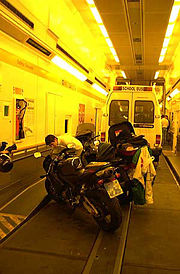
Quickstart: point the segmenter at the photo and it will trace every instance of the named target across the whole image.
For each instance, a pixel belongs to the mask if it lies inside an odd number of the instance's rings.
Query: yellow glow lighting
[[[167,48],[162,48],[161,51],[160,55],[163,55],[161,56],[165,55],[165,54],[167,50]]]
[[[180,0],[174,0],[174,2],[171,12],[169,20],[169,22],[166,32],[163,44],[163,47],[162,50],[167,47],[169,43],[170,37],[172,34],[175,24],[176,21],[179,13],[180,7]],[[164,55],[161,50],[160,58],[159,59],[159,63],[163,61],[164,59],[165,52]]]
[[[171,97],[169,95],[167,98],[167,101],[170,101],[171,99]]]
[[[178,2],[177,5],[175,2],[174,5],[172,9],[169,21],[169,23],[174,23],[176,21],[179,11],[180,6],[179,6]]]
[[[101,93],[107,96],[108,92],[95,83],[93,83],[92,87]]]
[[[100,15],[96,7],[90,7],[91,11],[93,14],[98,24],[102,24],[103,23]]]
[[[156,71],[154,78],[155,79],[157,79],[159,75],[159,71]]]
[[[160,55],[159,62],[159,63],[163,62],[164,58],[164,55]]]
[[[163,48],[166,48],[168,46],[170,38],[165,38],[163,44]]]
[[[118,56],[116,55],[114,55],[114,58],[116,62],[120,62]]]
[[[94,1],[92,0],[86,0],[89,5],[94,5]]]
[[[121,71],[121,73],[123,77],[123,78],[127,78],[125,72],[123,71]]]
[[[113,55],[117,55],[115,49],[114,48],[110,48],[111,51]]]
[[[180,93],[180,91],[177,89],[173,90],[173,91],[170,95],[171,99],[172,98],[176,95]]]
[[[94,16],[95,19],[98,24],[99,27],[103,35],[106,39],[106,41],[113,55],[116,62],[119,62],[119,57],[118,59],[117,54],[110,39],[107,31],[104,25],[103,26],[103,22],[98,10],[95,5],[94,1],[92,0],[86,0],[86,1],[89,5],[89,7]]]
[[[110,39],[111,38],[106,38],[106,41],[109,47],[113,47],[113,45]]]
[[[77,78],[82,81],[84,81],[88,78],[85,75],[72,66],[60,57],[58,56],[54,56],[51,60],[52,62],[62,69],[66,70],[68,72]]]
[[[99,26],[101,30],[101,31],[105,38],[108,38],[109,37],[106,29],[104,25],[100,24],[99,25]]]
[[[165,36],[166,38],[171,36],[172,32],[173,32],[174,24],[169,24],[167,28]]]

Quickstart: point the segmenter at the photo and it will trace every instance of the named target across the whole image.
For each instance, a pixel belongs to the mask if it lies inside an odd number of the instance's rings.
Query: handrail
[[[13,150],[12,154],[13,152],[13,154],[18,152],[30,149],[41,146],[45,145],[45,143],[41,143],[39,144],[33,145],[22,147],[16,150]]]
[[[42,151],[44,152],[49,150],[49,149],[46,145],[45,143],[38,143],[40,144],[33,145],[22,147],[16,150],[12,151],[12,155],[11,156],[14,162],[15,161],[21,160],[32,156],[34,152],[39,150],[41,147],[45,147],[46,148]],[[25,155],[21,156],[18,154],[23,154]],[[33,153],[30,153],[28,152],[33,151]],[[17,156],[19,155],[19,157]]]

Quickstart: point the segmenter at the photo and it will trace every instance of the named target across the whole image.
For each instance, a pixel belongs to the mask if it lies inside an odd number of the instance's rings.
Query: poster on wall
[[[35,116],[35,104],[34,99],[26,98],[27,106],[26,114],[24,122],[24,126],[25,136],[28,137],[34,136],[34,132]]]
[[[85,104],[79,104],[79,124],[84,123],[85,115]]]
[[[16,108],[16,125],[15,130],[16,128],[15,134],[15,138],[16,140],[20,140],[25,138],[24,124],[25,112],[26,114],[27,102],[23,99],[19,99],[17,97],[15,102]]]

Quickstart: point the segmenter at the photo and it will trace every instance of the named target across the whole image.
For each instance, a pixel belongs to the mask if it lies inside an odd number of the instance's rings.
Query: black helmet
[[[12,169],[13,165],[13,162],[12,162],[10,157],[6,154],[0,154],[0,171],[3,172],[8,172]]]

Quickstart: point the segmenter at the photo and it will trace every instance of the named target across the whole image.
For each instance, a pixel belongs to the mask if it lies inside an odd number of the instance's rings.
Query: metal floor
[[[163,156],[161,155],[156,178],[153,188],[154,194],[154,205],[136,206],[132,205],[130,219],[127,218],[128,209],[123,207],[123,213],[124,221],[122,227],[112,234],[106,233],[102,233],[89,215],[79,209],[72,215],[64,208],[53,202],[49,202],[28,221],[13,233],[7,240],[2,243],[0,253],[0,274],[32,273],[55,274],[55,273],[70,274],[88,273],[95,274],[117,274],[176,274],[180,273],[179,247],[180,239],[179,229],[180,225],[180,196],[179,187]],[[37,184],[35,191],[36,195],[34,200],[33,188],[23,199],[19,197],[19,202],[15,201],[13,205],[10,204],[1,211],[1,214],[11,214],[25,217],[29,209],[23,210],[23,203],[30,203],[34,205],[44,197],[45,192],[42,184]]]

